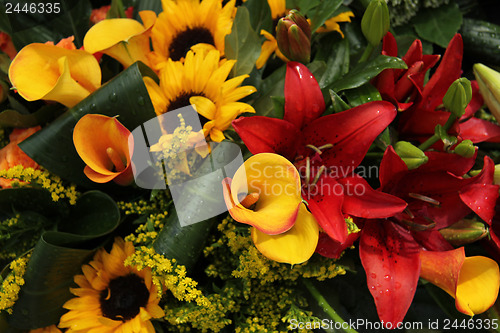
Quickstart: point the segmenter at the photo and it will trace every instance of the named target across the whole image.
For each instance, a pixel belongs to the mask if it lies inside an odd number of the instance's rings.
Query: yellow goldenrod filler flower
[[[8,313],[12,313],[12,308],[17,300],[21,287],[25,282],[23,277],[26,269],[26,266],[29,260],[29,256],[25,256],[12,261],[9,267],[11,272],[2,282],[0,286],[0,311],[7,311]]]
[[[164,311],[158,304],[160,300],[160,295],[157,285],[152,282],[151,268],[144,267],[140,270],[133,266],[125,266],[124,261],[136,251],[131,242],[125,242],[117,237],[110,252],[100,249],[89,264],[82,266],[83,275],[76,275],[74,279],[79,288],[72,288],[71,291],[76,297],[66,302],[63,307],[70,310],[60,318],[59,328],[66,328],[66,333],[76,332],[81,333],[101,332],[108,333],[129,332],[133,333],[146,332],[150,333],[155,331],[150,319],[164,317]]]
[[[224,55],[225,41],[225,36],[231,32],[235,10],[235,0],[230,0],[223,8],[221,0],[162,0],[163,12],[159,14],[158,18],[152,30],[152,43],[154,51],[149,58],[155,69],[160,69],[165,61],[170,58],[175,61],[180,61],[185,58],[188,51],[194,46],[207,50],[219,50],[222,56]]]
[[[156,84],[151,78],[145,76],[144,80],[157,115],[163,114],[192,104],[200,116],[205,137],[210,136],[211,141],[220,142],[224,139],[223,131],[227,129],[235,118],[243,112],[256,112],[251,105],[237,101],[257,91],[253,86],[239,86],[248,75],[243,75],[227,80],[229,74],[236,61],[232,60],[220,60],[220,53],[216,49],[208,52],[201,51],[193,52],[188,52],[184,63],[172,61],[170,58],[160,72],[160,85]]]

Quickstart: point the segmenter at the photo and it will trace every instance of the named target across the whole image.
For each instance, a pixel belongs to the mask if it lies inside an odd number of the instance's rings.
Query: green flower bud
[[[500,73],[482,64],[475,64],[473,67],[474,74],[479,86],[480,92],[491,113],[495,116],[496,120],[500,123]]]
[[[463,157],[469,158],[475,155],[475,150],[476,150],[474,145],[471,140],[464,140],[459,144],[455,147],[454,152],[455,153]]]
[[[307,63],[310,61],[311,47],[311,28],[305,17],[296,10],[291,10],[288,15],[280,19],[277,26],[276,37],[279,49],[287,58],[293,61],[297,61],[303,63]]]
[[[415,169],[424,164],[428,161],[428,157],[424,153],[424,152],[417,147],[408,142],[404,141],[400,141],[395,144],[394,148],[397,154],[400,156],[407,166],[409,170]]]
[[[372,0],[369,4],[362,18],[361,25],[362,30],[363,34],[370,44],[374,47],[378,45],[389,29],[390,23],[389,11],[385,0]]]
[[[451,112],[458,118],[462,116],[465,112],[465,109],[469,103],[472,97],[472,93],[471,84],[469,80],[465,78],[459,78],[452,83],[448,89],[448,90],[443,98],[443,104],[445,108]]]
[[[477,221],[468,219],[464,219],[446,228],[439,230],[443,237],[453,246],[457,247],[474,242],[483,238],[488,234],[488,230],[484,223]]]
[[[495,164],[494,175],[494,184],[496,185],[500,185],[500,164],[496,165]]]

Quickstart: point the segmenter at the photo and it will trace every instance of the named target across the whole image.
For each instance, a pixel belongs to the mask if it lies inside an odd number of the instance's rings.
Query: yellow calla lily
[[[143,25],[135,20],[126,18],[108,19],[101,21],[93,26],[87,33],[84,38],[84,49],[88,52],[92,53],[101,52],[117,60],[126,68],[137,61],[141,61],[148,65],[150,65],[146,55],[150,52],[149,39],[151,30],[156,20],[156,14],[151,10],[139,12]]]
[[[319,227],[313,215],[307,209],[304,204],[301,204],[294,226],[290,230],[278,235],[269,235],[262,232],[255,228],[251,230],[252,239],[256,247],[262,254],[268,258],[281,263],[298,264],[305,262],[313,255],[317,246],[319,237]]]
[[[101,86],[101,73],[99,65],[94,56],[82,50],[70,50],[52,45],[37,43],[32,43],[23,48],[13,60],[9,68],[9,77],[13,85],[20,95],[28,101],[45,100],[57,101],[71,108]]]
[[[301,200],[301,193],[300,177],[298,172],[291,162],[279,155],[270,153],[262,153],[250,157],[237,171],[232,180],[228,178],[223,180],[224,198],[230,214],[236,221],[254,226],[262,232],[271,235],[280,234],[291,229],[296,220]]]
[[[89,179],[97,183],[105,183],[112,180],[119,185],[128,185],[133,181],[130,152],[134,149],[128,145],[133,145],[133,141],[129,141],[131,132],[126,128],[115,118],[97,114],[87,114],[79,120],[74,129],[73,134],[73,141],[78,154],[86,164],[84,172]]]
[[[465,253],[463,247],[450,251],[435,252],[433,251],[421,251],[420,255],[421,263],[421,271],[420,276],[439,287],[455,298],[455,305],[458,311],[471,316],[482,313],[490,308],[495,302],[498,295],[500,284],[500,274],[498,264],[493,260],[484,256],[465,257]]]

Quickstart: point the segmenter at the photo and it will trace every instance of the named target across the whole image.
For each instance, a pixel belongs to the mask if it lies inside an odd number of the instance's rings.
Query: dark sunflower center
[[[188,92],[183,92],[177,96],[177,98],[172,101],[167,108],[166,112],[172,111],[186,106],[190,105],[190,98],[194,96],[200,96],[205,97],[204,93],[198,93],[192,91]],[[164,129],[174,129],[181,124],[179,123],[177,124],[162,124]],[[200,121],[202,129],[204,125],[210,120],[199,114]],[[169,118],[169,122],[173,119]],[[162,118],[165,119],[167,118]]]
[[[133,318],[140,313],[140,307],[145,307],[147,304],[149,296],[149,292],[144,283],[143,279],[133,273],[128,275],[119,277],[111,281],[107,289],[103,290],[100,294],[100,303],[102,312],[104,316],[113,320],[120,320],[124,322]]]
[[[208,44],[215,45],[214,39],[211,33],[208,29],[201,27],[195,27],[181,32],[173,39],[169,47],[169,52],[170,58],[175,61],[178,61],[185,56],[192,46],[200,43],[204,43]]]

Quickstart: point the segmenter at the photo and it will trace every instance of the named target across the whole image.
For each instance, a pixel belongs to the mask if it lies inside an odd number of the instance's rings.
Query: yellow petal
[[[216,108],[215,104],[209,99],[205,97],[199,96],[194,96],[189,99],[189,100],[192,105],[194,105],[196,111],[201,115],[206,118],[210,120],[213,120],[215,116]]]
[[[161,88],[152,78],[145,76],[143,79],[149,95],[157,115],[160,115],[166,112],[167,106],[166,98]]]
[[[70,50],[51,45],[32,43],[21,50],[11,64],[9,71],[9,77],[13,85],[18,91],[21,96],[29,101],[44,99],[57,101],[69,107],[73,106],[86,96],[100,87],[101,73],[99,65],[94,56],[82,50]]]
[[[237,221],[251,225],[263,232],[270,235],[280,234],[290,229],[295,222],[301,201],[301,194],[300,177],[298,172],[291,162],[279,155],[270,153],[262,153],[250,157],[237,171],[232,180],[225,179],[223,186],[225,202],[232,217]],[[240,202],[249,193],[257,193],[260,197],[253,209],[243,207]]]
[[[490,308],[495,302],[497,298],[499,289],[500,277],[498,264],[494,260],[482,256],[466,257],[459,275],[456,293],[456,300],[455,304],[457,309],[462,312],[469,315],[479,314],[484,312]]]
[[[277,235],[268,235],[252,227],[252,239],[256,247],[263,255],[272,260],[283,263],[296,264],[302,263],[306,261],[314,254],[319,238],[319,226],[311,213],[307,209],[304,204],[301,204],[294,227],[284,233]]]

